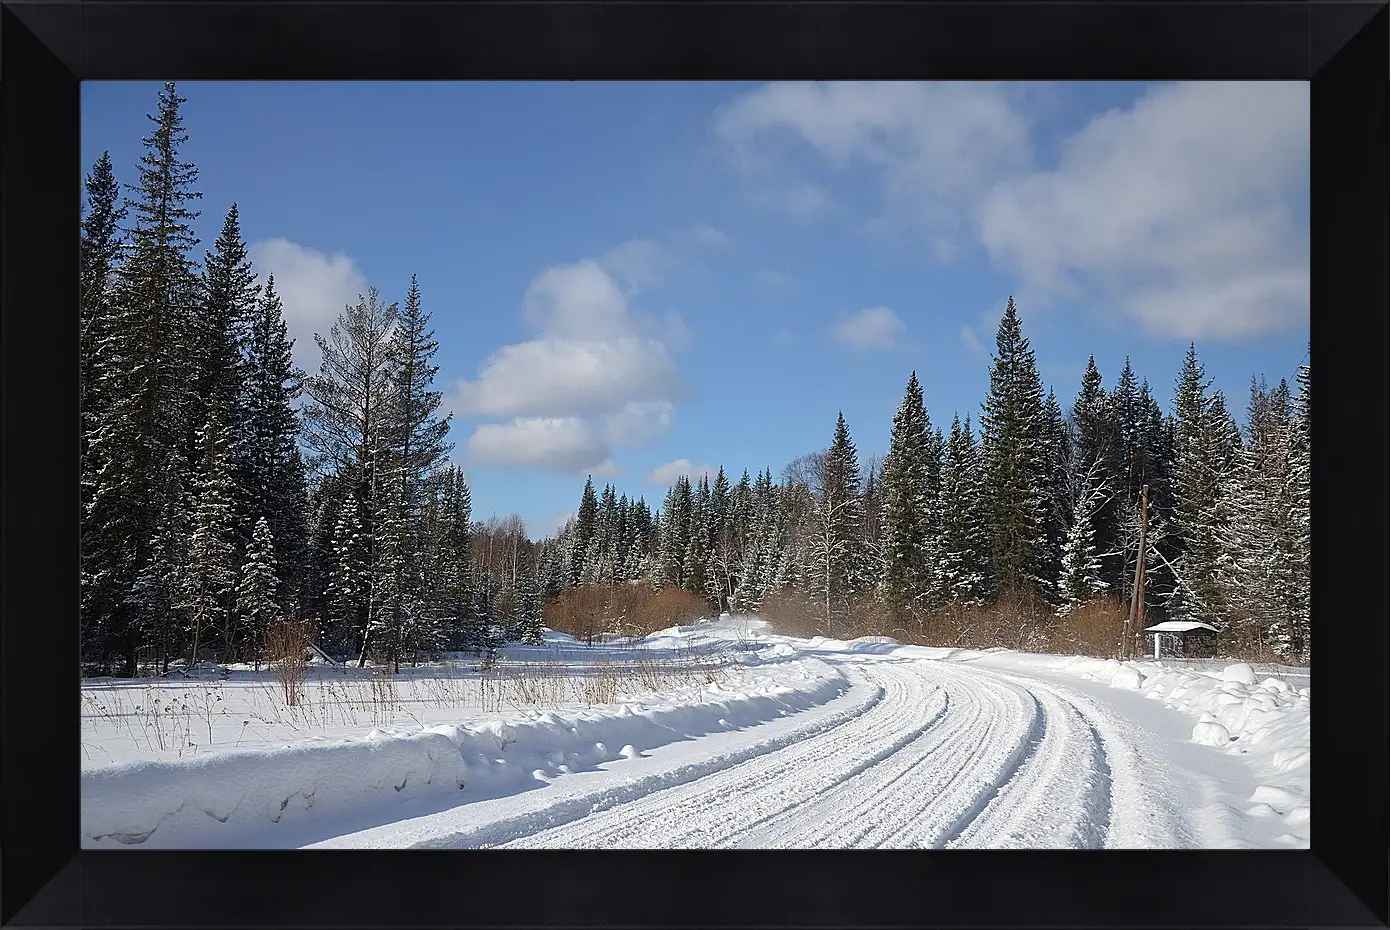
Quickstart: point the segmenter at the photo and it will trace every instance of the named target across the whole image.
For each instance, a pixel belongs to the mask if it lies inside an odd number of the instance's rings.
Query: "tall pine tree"
[[[238,210],[235,202],[229,210],[213,249],[207,252],[202,285],[202,300],[196,324],[193,391],[199,405],[195,412],[204,421],[214,412],[235,446],[246,441],[243,406],[247,372],[244,358],[253,318],[257,315],[260,290],[240,230]],[[249,538],[254,520],[244,527]]]
[[[932,606],[927,600],[934,587],[934,570],[938,563],[939,540],[933,538],[932,513],[939,501],[933,500],[930,476],[930,424],[923,400],[923,393],[914,371],[910,376],[903,399],[893,419],[889,449],[884,461],[881,495],[882,554],[883,566],[878,588],[883,599],[894,613],[920,618],[919,609]]]
[[[960,604],[980,604],[989,592],[988,555],[988,538],[985,519],[986,505],[982,498],[978,452],[969,417],[964,422],[954,416],[947,443],[941,491],[942,531],[940,546],[940,583],[949,602]]]
[[[259,659],[265,634],[270,624],[281,612],[276,596],[280,587],[275,556],[275,545],[268,521],[264,517],[257,519],[245,556],[236,591],[236,608],[238,624],[246,635],[248,652]]]
[[[1045,593],[1051,585],[1046,576],[1048,561],[1047,508],[1047,460],[1042,446],[1044,434],[1044,401],[1034,353],[1023,334],[1014,301],[1010,297],[998,329],[988,397],[983,405],[981,450],[983,494],[986,502],[990,561],[999,591],[1019,595]]]
[[[262,519],[267,521],[270,538],[274,541],[279,587],[275,595],[278,604],[293,610],[308,598],[308,541],[307,480],[299,446],[300,421],[294,406],[301,392],[302,373],[294,367],[292,355],[293,340],[289,338],[280,300],[272,276],[268,278],[248,331],[243,398],[240,402],[244,417],[241,443],[235,454],[244,519],[253,526]]]
[[[1223,488],[1233,451],[1230,420],[1220,394],[1209,394],[1210,383],[1197,359],[1196,346],[1190,344],[1177,384],[1174,405],[1173,525],[1181,547],[1180,559],[1175,565],[1177,578],[1168,606],[1173,619],[1191,619],[1221,625],[1227,620],[1223,579],[1226,569],[1227,552],[1222,542],[1229,517],[1224,508]]]
[[[419,505],[418,498],[424,477],[444,462],[453,446],[445,440],[450,426],[450,414],[440,415],[442,393],[433,389],[438,366],[431,363],[438,350],[438,343],[430,323],[430,315],[423,307],[417,279],[414,275],[391,337],[389,350],[393,360],[393,385],[389,432],[396,458],[405,478],[403,489],[407,519],[413,522]]]
[[[90,373],[92,388],[101,398],[99,419],[91,423],[86,445],[90,482],[84,508],[82,540],[82,621],[85,642],[104,655],[122,654],[125,674],[133,674],[142,630],[153,629],[157,618],[141,614],[149,599],[133,597],[135,581],[149,566],[153,541],[186,505],[190,467],[186,438],[197,424],[188,359],[192,357],[199,284],[190,253],[197,243],[190,224],[199,215],[188,205],[201,195],[193,189],[198,169],[180,159],[179,149],[187,140],[179,108],[184,101],[170,81],[161,92],[151,134],[144,139],[145,151],[127,206],[135,219],[112,299],[109,327],[104,326]]]

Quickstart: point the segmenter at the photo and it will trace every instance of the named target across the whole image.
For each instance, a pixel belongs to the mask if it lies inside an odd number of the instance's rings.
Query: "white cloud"
[[[626,336],[604,340],[549,337],[502,347],[481,366],[478,380],[457,383],[457,413],[463,416],[588,415],[620,410],[630,402],[673,401],[681,395],[674,363],[658,340]]]
[[[629,403],[677,402],[683,389],[662,335],[681,337],[685,326],[672,314],[661,324],[635,316],[613,276],[593,260],[546,268],[526,291],[524,318],[541,333],[536,339],[499,348],[480,367],[477,380],[456,383],[456,412],[461,416],[564,416],[618,413]]]
[[[546,268],[529,284],[524,301],[524,319],[532,326],[543,333],[562,338],[598,339],[632,334],[635,328],[628,309],[628,298],[613,277],[596,261],[589,259],[568,265],[557,265]]]
[[[896,82],[769,83],[735,99],[715,114],[714,134],[728,144],[758,192],[803,220],[827,210],[831,200],[823,188],[798,178],[778,152],[778,141],[790,138],[814,150],[835,171],[868,166],[881,176],[886,207],[892,210],[906,208],[937,231],[937,251],[948,251],[958,212],[1003,172],[1026,164],[1029,156],[1028,123],[1011,104],[1007,86],[980,82],[936,83]]]
[[[832,335],[839,342],[859,351],[892,347],[896,338],[906,333],[906,324],[890,309],[882,306],[864,309],[843,319],[832,328]]]
[[[1307,82],[1214,82],[1153,87],[1130,107],[1098,115],[1065,142],[1058,168],[1003,181],[983,199],[979,213],[981,238],[995,260],[1037,288],[1065,296],[1097,296],[1141,320],[1149,333],[1186,338],[1238,338],[1287,328],[1308,315],[1308,237],[1297,218],[1301,199],[1307,196],[1309,121]]]
[[[736,98],[715,114],[712,131],[733,155],[756,194],[804,219],[833,207],[828,190],[801,175],[793,150],[812,151],[831,175],[869,168],[885,199],[881,216],[855,218],[856,227],[873,235],[897,234],[906,219],[923,228],[925,253],[949,262],[974,235],[998,267],[1016,275],[1039,307],[1055,297],[1116,308],[1155,335],[1189,338],[1241,338],[1285,329],[1307,319],[1309,90],[1304,82],[1203,82],[1152,86],[1131,105],[1099,113],[1061,142],[1057,165],[1036,166],[1031,134],[1035,122],[1057,111],[1058,91],[1050,87],[964,82],[769,84]],[[799,203],[802,190],[817,191]]]
[[[620,411],[607,415],[603,420],[605,438],[612,444],[625,447],[641,447],[664,435],[670,428],[675,412],[674,406],[667,401],[652,402],[628,402]]]
[[[706,476],[710,476],[716,474],[716,468],[708,464],[695,464],[686,459],[679,459],[658,466],[648,473],[645,480],[648,485],[662,487],[672,485],[679,477],[684,476],[694,481]]]
[[[684,390],[670,351],[690,339],[690,332],[675,313],[656,318],[634,312],[629,300],[671,267],[668,252],[643,240],[631,240],[595,259],[544,268],[528,287],[523,304],[523,318],[538,334],[531,340],[498,348],[480,365],[476,379],[456,381],[448,403],[458,417],[513,418],[509,423],[480,425],[466,445],[466,457],[479,464],[543,468],[568,473],[615,474],[610,446],[642,447],[667,432]]]
[[[641,288],[656,282],[661,276],[677,264],[676,256],[663,246],[646,239],[633,239],[612,248],[601,257],[599,264],[627,284],[628,295],[634,294]]]
[[[329,255],[282,238],[274,238],[251,243],[248,251],[262,282],[268,274],[274,274],[276,290],[281,297],[289,335],[295,340],[293,354],[296,365],[311,373],[317,372],[320,356],[312,335],[319,333],[325,336],[346,305],[353,304],[367,289],[366,279],[350,258],[341,253]]]
[[[490,467],[531,467],[575,475],[581,474],[610,475],[616,472],[608,447],[598,429],[589,421],[573,417],[517,418],[505,424],[480,424],[467,441],[466,454],[475,465]]]

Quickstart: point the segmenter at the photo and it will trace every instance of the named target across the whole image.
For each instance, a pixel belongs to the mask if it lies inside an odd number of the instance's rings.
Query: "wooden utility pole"
[[[1141,523],[1138,564],[1137,605],[1135,635],[1133,642],[1140,640],[1143,626],[1144,610],[1145,558],[1147,554],[1147,498],[1148,484],[1142,486],[1141,517]]]
[[[1147,498],[1148,484],[1142,486],[1141,511],[1141,522],[1137,554],[1137,561],[1135,578],[1120,656],[1123,659],[1132,657],[1134,641],[1139,636],[1139,624],[1143,611],[1143,599],[1144,564],[1146,548],[1147,514]]]

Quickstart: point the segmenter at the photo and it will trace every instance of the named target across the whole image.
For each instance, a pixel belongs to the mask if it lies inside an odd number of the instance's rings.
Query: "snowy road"
[[[974,663],[829,652],[820,656],[853,682],[847,693],[819,708],[737,734],[714,740],[698,739],[609,767],[607,772],[578,773],[537,792],[478,803],[316,844],[326,846],[627,848],[1008,847],[1050,848],[1246,846],[1232,803],[1256,784],[1243,767],[1209,748],[1187,743],[1191,719],[1138,696],[1054,679],[1046,673],[990,668]]]
[[[229,745],[226,733],[202,753],[156,755],[133,739],[109,746],[127,758],[88,762],[83,774],[82,819],[85,846],[268,848],[773,848],[1307,848],[1309,843],[1309,688],[1240,664],[1205,670],[1075,657],[905,646],[885,639],[800,639],[773,634],[761,618],[725,618],[653,634],[638,644],[647,660],[678,661],[696,646],[723,664],[652,688],[629,679],[602,703],[470,712],[455,705],[405,705],[410,720],[381,721],[364,735],[348,723],[296,717],[254,746]],[[610,669],[638,645],[588,648],[552,633],[559,669],[581,664]],[[229,689],[229,727],[255,718],[256,681]]]

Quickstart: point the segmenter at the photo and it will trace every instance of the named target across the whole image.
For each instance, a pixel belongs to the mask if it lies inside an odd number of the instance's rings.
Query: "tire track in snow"
[[[857,721],[885,701],[888,691],[881,685],[872,683],[865,698],[796,729],[733,751],[664,771],[636,777],[615,786],[608,786],[568,797],[536,809],[416,843],[410,848],[479,848],[503,845],[589,817],[630,801],[706,778],[725,769],[835,731]]]
[[[850,726],[820,735],[805,742],[722,771],[687,790],[665,791],[618,807],[574,825],[527,837],[509,846],[603,848],[702,847],[730,845],[731,829],[762,822],[805,804],[808,798],[832,792],[848,778],[879,769],[882,764],[944,719],[950,720],[947,695],[938,686],[923,687],[922,677],[913,670],[877,661],[873,677],[886,689],[886,698]],[[863,675],[853,664],[846,671]]]
[[[1094,746],[1095,790],[1082,801],[1093,814],[1093,822],[1105,825],[1104,847],[1111,848],[1204,847],[1205,841],[1188,818],[1188,812],[1172,805],[1158,789],[1164,777],[1142,758],[1140,749],[1117,714],[1075,688],[1025,673],[1017,673],[1017,678],[1037,693],[1054,695],[1073,709],[1084,724]]]
[[[951,809],[953,793],[971,792],[981,766],[990,766],[993,758],[1020,745],[1019,731],[1028,729],[1029,698],[1020,692],[983,689],[966,681],[967,676],[918,663],[914,670],[922,681],[932,681],[946,693],[955,713],[941,725],[911,742],[884,764],[863,772],[847,773],[832,792],[782,816],[777,824],[757,829],[737,840],[737,846],[838,848],[883,845],[902,828],[936,807]],[[982,741],[982,733],[996,736]]]
[[[1101,738],[1076,708],[1048,690],[1037,689],[1032,692],[1041,712],[1035,749],[974,818],[962,823],[946,838],[945,846],[956,848],[1099,848],[1105,845],[1110,818],[1110,772]]]
[[[784,736],[720,757],[639,779],[424,845],[575,848],[742,847],[900,847],[1075,848],[1163,846],[1187,837],[1182,812],[1166,808],[1145,784],[1139,751],[1117,716],[1074,689],[1029,675],[927,660],[857,656],[826,659],[871,686],[875,698]]]

